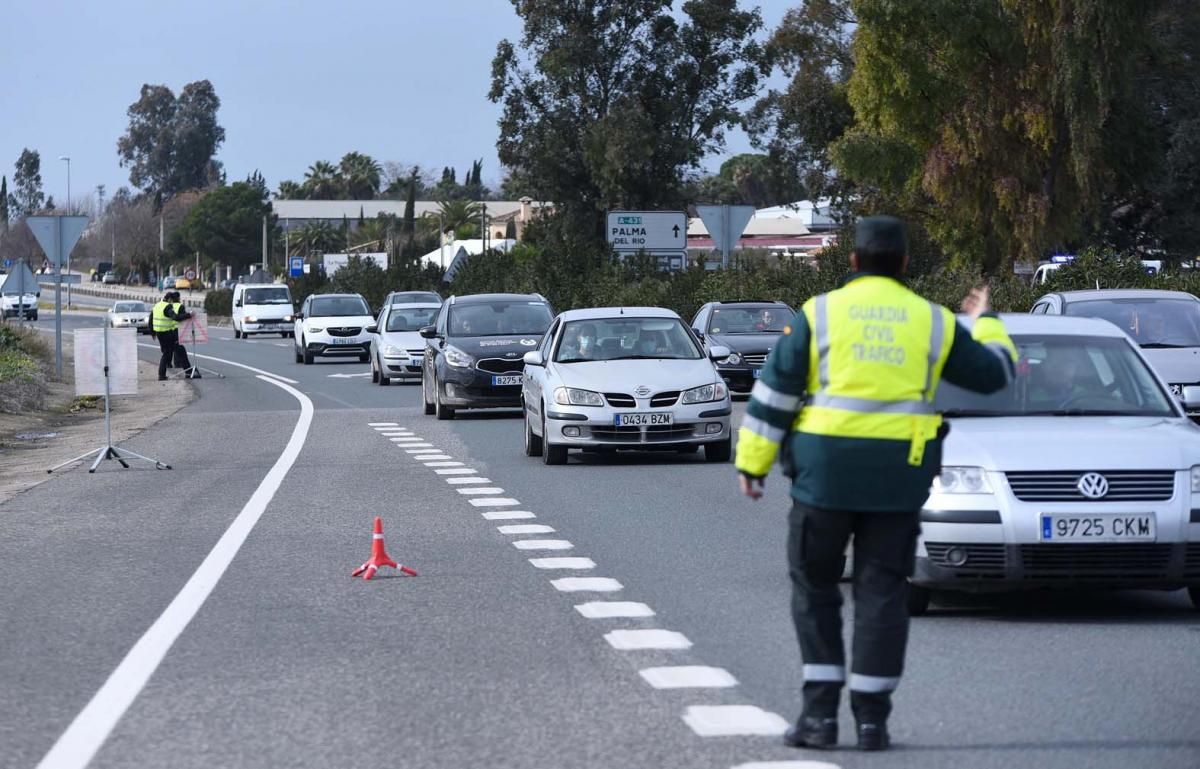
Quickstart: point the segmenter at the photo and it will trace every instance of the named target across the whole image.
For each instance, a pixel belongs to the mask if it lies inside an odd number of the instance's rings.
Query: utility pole
[[[266,273],[268,269],[268,253],[267,230],[267,216],[264,214],[262,222],[262,270]]]
[[[66,162],[67,170],[67,199],[66,201],[67,215],[71,214],[70,208],[71,204],[70,200],[71,194],[71,171],[70,173],[71,157],[63,155],[58,158]],[[71,270],[71,260],[69,252],[67,258],[68,287],[67,302],[67,308],[71,308],[72,295]],[[58,269],[61,271],[61,264]],[[59,375],[61,378],[61,371]]]

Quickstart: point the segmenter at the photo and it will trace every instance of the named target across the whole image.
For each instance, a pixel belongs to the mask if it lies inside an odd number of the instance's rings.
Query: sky
[[[210,79],[222,104],[217,117],[227,136],[217,155],[232,182],[259,169],[273,190],[283,179],[302,180],[304,170],[315,160],[337,161],[346,151],[361,151],[381,161],[436,168],[455,165],[461,178],[471,161],[483,157],[485,184],[501,178],[495,147],[499,107],[487,100],[491,60],[499,39],[517,40],[522,30],[510,0],[166,0],[6,0],[2,4],[5,33],[0,44],[0,172],[12,181],[13,165],[25,146],[41,153],[44,190],[61,204],[67,188],[67,163],[58,157],[70,156],[71,197],[79,201],[103,183],[107,196],[130,182],[116,155],[116,142],[127,128],[126,108],[137,100],[142,83],[165,84],[177,93],[187,82]],[[742,0],[760,8],[768,31],[800,0]],[[726,154],[749,151],[749,141],[740,132],[730,137]],[[705,165],[715,169],[722,157],[713,157]]]

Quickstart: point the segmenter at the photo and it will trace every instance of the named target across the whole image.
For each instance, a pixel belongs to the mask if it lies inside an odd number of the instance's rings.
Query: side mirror
[[[293,316],[295,320],[303,320],[305,316],[304,317],[304,313],[296,312]]]
[[[693,328],[693,330],[699,340],[702,342],[706,339],[703,331]]]
[[[433,339],[438,338],[436,326],[424,326],[418,332],[421,337],[427,339]]]
[[[1190,385],[1192,386],[1184,386],[1181,400],[1186,410],[1190,412],[1200,410],[1200,386]]]
[[[710,359],[714,360],[718,360],[726,358],[731,354],[731,350],[727,347],[718,345],[710,347],[709,354]]]
[[[545,362],[542,353],[539,351],[531,351],[524,354],[523,359],[525,365],[541,367],[545,365]]]
[[[238,307],[242,307],[243,306],[243,302],[242,300],[238,300],[235,304],[234,306]]]
[[[375,334],[379,333],[379,328],[377,324],[373,324],[366,327],[366,330],[368,333]]]

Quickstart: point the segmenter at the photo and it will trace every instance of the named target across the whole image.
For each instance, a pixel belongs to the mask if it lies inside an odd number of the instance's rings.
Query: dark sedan
[[[784,330],[796,315],[793,309],[783,302],[759,301],[710,302],[701,307],[692,321],[692,327],[708,348],[719,346],[730,348],[731,355],[716,362],[718,371],[733,393],[748,394],[759,376],[765,359],[777,343]]]

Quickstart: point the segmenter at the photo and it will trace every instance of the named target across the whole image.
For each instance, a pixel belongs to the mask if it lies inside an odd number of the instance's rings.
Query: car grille
[[[1187,578],[1200,578],[1200,542],[1193,542],[1186,545],[1185,557],[1184,576]]]
[[[680,391],[669,391],[656,394],[651,398],[651,407],[668,407],[673,405],[679,400]]]
[[[1100,580],[1118,577],[1167,578],[1172,546],[1168,544],[1148,544],[1100,544],[1020,545],[1019,552],[1026,578],[1093,580]]]
[[[744,363],[754,366],[760,366],[764,364],[767,357],[767,353],[750,353],[748,354],[743,354],[742,357]]]
[[[594,426],[590,428],[591,435],[596,439],[613,442],[648,443],[668,442],[687,439],[693,436],[693,425],[656,425],[654,426],[640,427]]]
[[[477,361],[476,368],[485,372],[498,374],[522,372],[524,367],[523,359],[519,358],[515,359],[487,358]]]
[[[406,351],[410,357],[419,358],[424,356],[425,349],[409,349]]]
[[[931,562],[940,567],[952,570],[956,577],[970,578],[1003,577],[1006,560],[1004,544],[967,544],[926,542],[926,548]],[[959,548],[967,553],[967,561],[961,565],[952,565],[947,558],[947,553],[952,548]]]
[[[1090,499],[1080,492],[1077,485],[1084,471],[1060,471],[1056,472],[1011,472],[1006,474],[1010,486],[1015,496],[1022,501],[1031,502],[1163,501],[1171,499],[1174,495],[1175,475],[1174,471],[1099,471],[1109,483],[1108,493],[1100,499]]]
[[[611,407],[627,408],[631,408],[636,406],[636,401],[631,395],[616,393],[605,393],[605,397]]]
[[[330,336],[341,337],[349,337],[358,335],[361,331],[361,327],[327,327],[326,330]],[[270,321],[262,321],[266,323]]]

